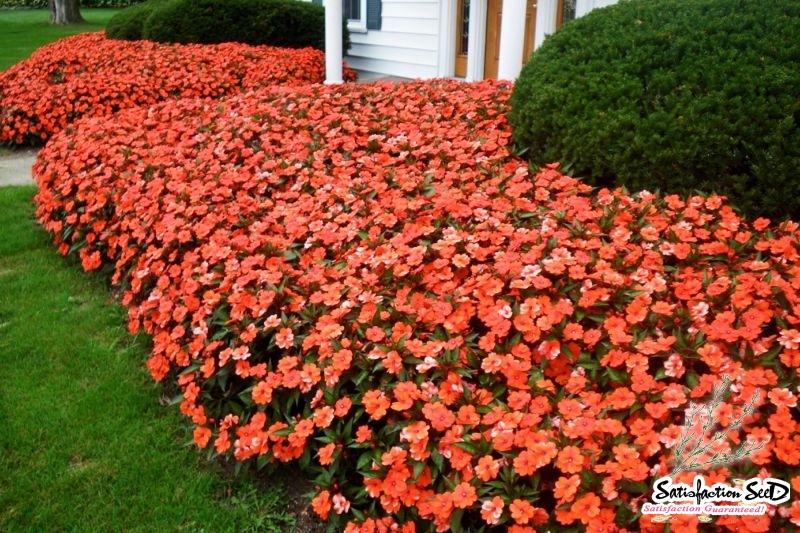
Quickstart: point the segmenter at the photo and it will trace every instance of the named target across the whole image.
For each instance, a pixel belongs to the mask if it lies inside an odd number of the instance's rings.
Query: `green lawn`
[[[45,10],[0,10],[0,71],[6,69],[20,60],[26,58],[35,50],[43,45],[69,35],[85,32],[99,31],[104,28],[107,21],[120,10],[110,9],[82,9],[81,13],[87,24],[60,26],[53,26],[48,23],[49,11]]]
[[[290,531],[292,519],[286,512],[284,497],[280,489],[257,490],[247,481],[234,482],[205,465],[194,448],[183,446],[190,438],[179,433],[182,423],[175,406],[166,407],[159,404],[160,389],[145,372],[146,338],[134,338],[125,331],[125,311],[112,301],[101,277],[85,274],[58,254],[33,218],[33,187],[0,187],[0,312],[0,510],[0,532],[206,531],[211,532]]]

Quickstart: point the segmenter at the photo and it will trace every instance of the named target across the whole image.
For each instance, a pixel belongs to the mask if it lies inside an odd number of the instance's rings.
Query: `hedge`
[[[602,186],[624,185],[632,191],[648,189],[685,194],[698,190],[725,195],[748,216],[800,217],[800,98],[800,38],[800,0],[769,2],[746,0],[630,0],[593,12],[568,24],[545,41],[519,75],[511,101],[510,119],[516,142],[534,163],[559,161],[592,184]]]
[[[254,45],[267,45],[288,48],[311,47],[325,51],[325,23],[324,6],[292,0],[164,0],[134,7],[120,13],[111,19],[107,28],[107,35],[112,38],[142,38],[158,42],[211,44],[225,42],[237,42]],[[350,43],[347,23],[343,19],[343,43],[346,51]]]
[[[139,40],[143,39],[143,28],[146,20],[153,12],[159,4],[166,0],[149,0],[142,3],[126,8],[115,15],[108,21],[105,28],[106,36],[111,39],[128,40]]]
[[[126,8],[143,2],[145,0],[80,0],[80,8]],[[48,0],[0,0],[0,8],[13,8],[48,9]]]

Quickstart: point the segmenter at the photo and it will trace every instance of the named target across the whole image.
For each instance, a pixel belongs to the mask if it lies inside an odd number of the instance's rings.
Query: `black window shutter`
[[[367,24],[366,22],[367,29],[377,30],[381,30],[381,0],[367,0]]]

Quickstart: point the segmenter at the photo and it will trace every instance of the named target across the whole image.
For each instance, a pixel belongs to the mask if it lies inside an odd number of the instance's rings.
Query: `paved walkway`
[[[10,152],[11,153],[0,152],[0,186],[19,185],[33,185],[34,182],[31,176],[31,168],[36,158],[37,150],[36,149],[17,149]]]
[[[377,81],[405,82],[412,81],[411,79],[372,72],[362,71],[358,71],[358,78],[357,83],[369,83]]]
[[[16,149],[9,152],[0,151],[0,187],[4,186],[21,185],[31,185],[35,184],[31,176],[31,168],[36,158],[37,150],[35,149],[25,148],[27,149]],[[411,81],[406,78],[402,78],[388,75],[370,72],[359,72],[359,83],[368,83],[376,81],[389,81],[396,82]]]

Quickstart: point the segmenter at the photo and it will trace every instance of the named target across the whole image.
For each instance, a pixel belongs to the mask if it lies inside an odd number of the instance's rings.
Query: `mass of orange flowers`
[[[218,97],[240,91],[273,84],[288,85],[319,83],[325,79],[324,53],[310,48],[297,50],[229,43],[214,45],[161,44],[148,41],[127,41],[108,39],[101,33],[88,33],[66,38],[40,48],[29,58],[0,73],[0,144],[39,144],[81,116],[107,116],[119,110],[140,105],[149,105],[168,99],[191,97]],[[355,72],[344,66],[344,77],[349,80],[355,80]]]
[[[121,111],[113,119],[86,118],[49,140],[36,165],[38,217],[64,254],[76,254],[85,269],[107,271],[129,312],[129,330],[151,334],[154,346],[147,365],[155,380],[174,380],[184,392],[180,410],[193,422],[195,445],[238,460],[299,461],[315,474],[314,512],[346,531],[441,531],[485,528],[516,532],[578,529],[592,532],[662,530],[639,511],[650,496],[652,480],[669,474],[676,440],[691,402],[704,402],[724,374],[732,377],[719,424],[726,425],[760,389],[754,411],[722,446],[754,438],[768,443],[747,461],[708,467],[705,482],[755,476],[781,478],[800,491],[800,421],[797,408],[800,361],[800,228],[793,222],[745,221],[718,196],[687,198],[617,190],[594,190],[551,166],[534,170],[512,152],[506,115],[509,84],[438,81],[402,84],[269,87],[219,100],[185,99]],[[732,531],[788,531],[800,525],[800,501],[794,499],[761,517],[728,517],[717,523]],[[697,531],[697,516],[674,519],[672,531]]]

